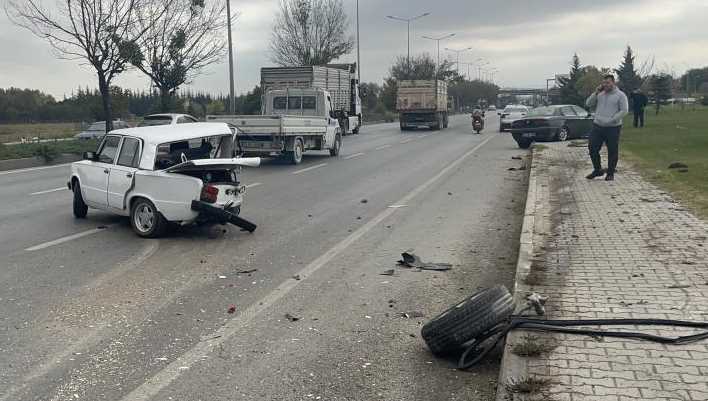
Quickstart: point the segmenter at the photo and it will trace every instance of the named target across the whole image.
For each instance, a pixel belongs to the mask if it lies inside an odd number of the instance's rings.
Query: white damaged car
[[[255,167],[260,166],[260,158],[235,158],[235,134],[226,123],[193,123],[173,126],[156,126],[115,130],[105,136],[95,152],[84,153],[84,160],[72,164],[68,188],[74,192],[73,211],[76,218],[85,218],[89,207],[129,217],[133,229],[140,237],[157,237],[164,233],[171,222],[182,225],[210,222],[235,224],[251,232],[255,230],[255,225],[238,217],[241,208],[245,187],[237,180],[242,166]]]

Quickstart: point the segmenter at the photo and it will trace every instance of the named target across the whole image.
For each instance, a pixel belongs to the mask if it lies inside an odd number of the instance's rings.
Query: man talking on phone
[[[605,75],[602,83],[586,101],[587,108],[595,108],[595,117],[593,123],[593,129],[590,135],[589,144],[589,151],[594,169],[586,178],[592,179],[606,175],[605,181],[613,181],[619,156],[619,140],[624,116],[628,114],[628,100],[626,95],[616,87],[614,75]],[[600,151],[604,142],[607,146],[608,156],[608,167],[606,171],[602,169]]]

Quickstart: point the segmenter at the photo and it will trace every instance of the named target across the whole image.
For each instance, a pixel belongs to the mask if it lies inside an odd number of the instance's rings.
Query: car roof
[[[509,105],[505,106],[505,108],[528,108],[528,106],[522,105]]]
[[[154,146],[164,143],[180,141],[210,136],[227,135],[231,135],[232,131],[226,123],[208,122],[210,123],[196,123],[172,125],[152,126],[121,129],[111,131],[110,135],[122,135],[135,137],[141,139],[147,144]]]

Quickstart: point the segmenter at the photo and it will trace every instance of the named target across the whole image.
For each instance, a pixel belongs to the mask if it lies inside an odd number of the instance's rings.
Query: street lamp
[[[456,35],[454,34],[456,33],[452,33],[447,35],[441,36],[436,38],[427,36],[422,36],[423,38],[435,41],[437,42],[437,55],[436,74],[436,79],[438,79],[437,75],[438,75],[439,71],[440,57],[440,41],[448,39]]]
[[[477,64],[478,68],[478,80],[482,81],[482,72],[481,74],[482,67],[483,67],[490,64],[490,62],[489,61],[485,61],[481,58],[478,58],[477,61],[483,61],[483,62]]]
[[[233,51],[232,41],[231,18],[231,13],[230,0],[226,0],[227,12],[228,37],[229,57],[229,69],[230,91],[230,99],[229,104],[230,114],[236,114],[235,109],[234,79]]]
[[[361,78],[361,73],[360,50],[360,46],[359,23],[359,0],[356,0],[356,29],[357,51],[357,82],[359,82],[360,84]]]
[[[430,15],[429,11],[411,18],[404,18],[390,15],[386,16],[387,18],[398,21],[402,21],[407,23],[407,30],[408,34],[407,45],[407,63],[410,70],[410,28],[411,22],[420,18]]]
[[[463,49],[458,50],[446,47],[445,50],[448,51],[456,53],[457,59],[457,71],[459,75],[460,56],[460,54],[466,51],[472,50],[472,47],[470,47]]]

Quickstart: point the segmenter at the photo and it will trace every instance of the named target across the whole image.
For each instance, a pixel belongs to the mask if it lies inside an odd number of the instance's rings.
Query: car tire
[[[337,132],[335,139],[335,141],[332,148],[329,150],[330,156],[335,157],[339,156],[341,149],[342,144],[342,140],[341,135]]]
[[[73,200],[73,213],[76,218],[82,219],[86,217],[88,211],[88,207],[85,203],[82,196],[79,182],[77,180],[73,187],[73,191],[74,195]]]
[[[567,126],[564,126],[560,128],[555,137],[555,140],[560,141],[562,142],[567,140],[570,136],[570,132]]]
[[[293,151],[288,152],[288,157],[292,165],[297,165],[302,162],[302,158],[304,151],[304,146],[302,141],[300,138],[296,138]]]
[[[450,308],[427,323],[422,327],[421,334],[431,352],[436,355],[443,356],[458,352],[463,349],[465,344],[478,337],[498,325],[508,320],[514,309],[513,297],[504,286],[499,285],[478,292]]]
[[[528,139],[522,139],[518,141],[517,141],[519,148],[524,149],[529,149],[533,141],[532,141]]]
[[[130,216],[131,226],[136,234],[141,237],[148,238],[155,238],[161,236],[164,232],[168,225],[168,223],[164,217],[156,208],[152,202],[144,198],[139,198],[132,202]]]

